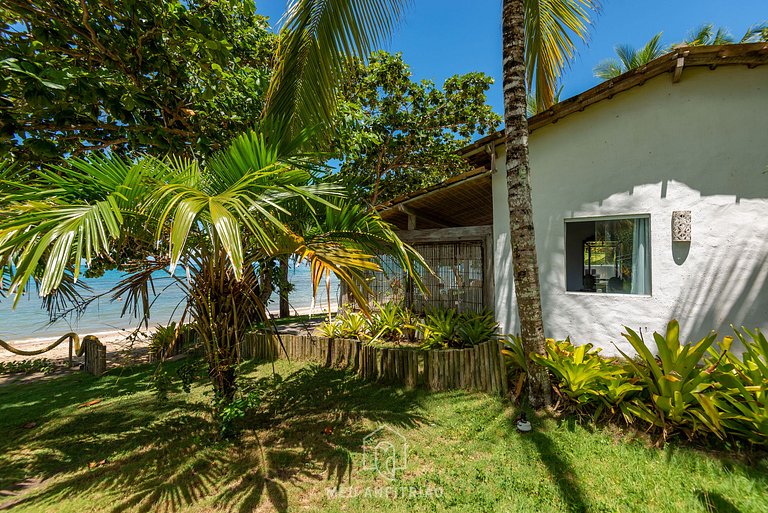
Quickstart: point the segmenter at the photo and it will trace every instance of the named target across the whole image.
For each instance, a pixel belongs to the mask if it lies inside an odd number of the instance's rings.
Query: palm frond
[[[624,68],[621,62],[615,59],[606,59],[597,64],[593,69],[593,73],[595,77],[605,80],[609,80],[618,77],[624,72]]]
[[[418,253],[398,238],[392,226],[382,220],[377,214],[349,201],[337,200],[334,208],[328,207],[313,229],[306,229],[303,242],[295,251],[300,260],[309,260],[311,264],[313,287],[315,294],[322,277],[329,271],[334,273],[350,286],[350,290],[360,305],[365,308],[368,286],[365,273],[381,270],[381,260],[385,255],[395,258],[401,268],[413,278],[417,286],[423,288],[421,279],[415,269],[415,264],[431,273],[428,266]]]
[[[768,42],[768,21],[754,25],[750,27],[746,32],[739,42],[742,43]]]
[[[592,24],[591,17],[601,10],[599,0],[525,0],[526,75],[529,91],[534,91],[537,105],[540,109],[545,110],[554,104],[558,78],[565,67],[574,57],[576,50],[576,40],[586,41]]]
[[[735,42],[734,38],[725,27],[718,27],[716,30],[712,23],[706,23],[692,30],[681,44],[687,46],[711,46],[716,45],[731,44]]]
[[[336,108],[338,86],[351,57],[365,60],[378,44],[389,37],[397,25],[410,0],[292,0],[286,14],[275,58],[275,65],[267,96],[264,119],[288,119],[292,132],[297,127],[314,127],[327,125],[332,119]]]
[[[665,46],[661,44],[661,38],[662,34],[660,31],[648,41],[642,48],[638,50],[633,68],[641,67],[646,65],[655,59],[665,54],[667,50]]]
[[[655,59],[665,54],[669,49],[661,43],[662,32],[655,34],[643,47],[637,49],[630,45],[626,44],[618,45],[614,48],[617,58],[609,59],[600,62],[593,69],[594,76],[605,80],[609,80],[617,77],[631,70],[639,68],[646,65]]]

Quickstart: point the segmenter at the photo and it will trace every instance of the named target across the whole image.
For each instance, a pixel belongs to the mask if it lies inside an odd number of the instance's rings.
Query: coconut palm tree
[[[618,58],[606,59],[598,64],[593,71],[595,76],[605,80],[609,80],[629,71],[643,66],[663,55],[668,51],[668,47],[664,46],[660,40],[663,33],[660,32],[654,36],[641,48],[637,49],[629,45],[619,45],[614,48]]]
[[[503,38],[503,73],[506,167],[515,292],[518,306],[522,339],[527,352],[545,353],[545,341],[533,220],[528,152],[528,138],[526,85],[535,89],[537,106],[543,109],[549,108],[554,101],[558,76],[575,52],[574,38],[583,40],[588,36],[589,17],[599,7],[594,0],[504,0],[502,14]],[[552,399],[547,371],[536,364],[529,366],[529,398],[531,405],[537,408],[548,405]]]
[[[126,298],[126,309],[147,319],[154,274],[165,269],[188,296],[186,312],[206,350],[211,378],[218,400],[225,404],[234,398],[239,339],[248,325],[266,318],[259,292],[258,262],[290,255],[309,261],[315,283],[328,272],[337,273],[364,306],[365,272],[378,269],[377,255],[392,253],[407,270],[414,255],[378,216],[346,203],[340,188],[321,183],[313,163],[322,158],[307,152],[327,137],[336,104],[337,88],[350,57],[364,59],[393,28],[401,13],[406,0],[294,0],[289,6],[275,58],[275,71],[269,88],[267,105],[259,125],[203,165],[191,160],[144,158],[130,161],[111,154],[68,160],[66,165],[33,170],[0,171],[0,265],[18,302],[28,284],[38,276],[40,295],[47,296],[80,275],[81,260],[93,268],[108,267],[121,269],[128,274],[113,292]],[[301,233],[282,220],[291,214],[286,207],[292,201],[303,201],[314,213],[313,224]],[[186,271],[181,278],[175,270],[180,267]]]

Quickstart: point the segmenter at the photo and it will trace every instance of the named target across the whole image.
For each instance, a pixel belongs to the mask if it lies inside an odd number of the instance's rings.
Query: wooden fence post
[[[88,336],[83,339],[85,362],[85,370],[97,377],[102,375],[106,370],[106,346],[99,341],[99,339],[94,336]]]

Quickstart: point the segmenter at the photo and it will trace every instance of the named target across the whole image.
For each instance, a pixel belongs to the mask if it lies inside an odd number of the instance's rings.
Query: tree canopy
[[[267,320],[256,272],[261,261],[291,255],[310,262],[314,285],[331,272],[349,284],[359,303],[365,308],[366,272],[380,269],[379,255],[391,254],[399,258],[402,268],[412,271],[410,258],[420,258],[397,238],[391,227],[370,211],[345,199],[342,188],[318,182],[311,141],[328,137],[342,80],[350,60],[367,54],[391,31],[404,0],[292,0],[272,61],[275,71],[254,127],[205,160],[196,155],[124,156],[117,151],[92,151],[82,159],[65,150],[63,165],[39,162],[36,167],[0,162],[0,274],[18,300],[27,285],[36,280],[41,296],[53,296],[67,280],[77,278],[81,264],[104,260],[125,270],[127,275],[112,293],[126,297],[125,308],[145,313],[151,308],[152,273],[164,270],[173,275],[177,264],[186,268],[187,279],[174,279],[187,293],[186,313],[194,320],[193,328],[204,345],[218,406],[229,404],[235,397],[239,339],[250,324]],[[58,41],[63,53],[97,77],[101,67],[90,64],[90,54],[114,67],[116,84],[142,95],[165,68],[137,75],[98,35],[97,28],[120,41],[122,28],[111,2],[81,0],[82,9],[72,2],[39,0],[45,6],[12,2],[15,8],[31,10],[40,24],[55,32],[61,18],[77,33],[74,44],[64,37]],[[181,3],[141,4],[146,11],[123,20],[134,28],[157,10],[162,16],[172,10],[170,32],[186,25],[185,13],[213,8],[223,16],[229,7],[242,6],[242,15],[254,16],[252,7],[225,1],[195,4]],[[222,34],[213,22],[209,32],[197,27],[171,46],[184,51],[234,51],[236,34]],[[17,60],[5,61],[19,73],[54,91],[67,91],[69,75],[43,66],[44,74],[32,65],[31,77]],[[290,215],[290,202],[304,201],[312,213],[311,225],[298,233],[280,219]],[[111,122],[120,129],[125,125],[101,110],[103,98],[94,92],[93,123]],[[152,107],[161,121],[135,123],[135,127],[167,128],[162,94]],[[199,79],[196,71],[162,60],[173,78]],[[144,30],[129,30],[143,46],[153,38],[150,26]],[[20,33],[19,27],[5,24],[5,35]],[[126,51],[126,59],[140,67],[141,59]],[[119,8],[128,13],[138,4],[128,2]],[[34,64],[38,54],[31,50],[26,59]],[[196,31],[206,34],[202,42],[194,39]],[[103,144],[117,150],[128,144]],[[162,34],[157,42],[161,47],[168,42]],[[16,132],[11,143],[28,133]],[[61,128],[47,134],[60,138]],[[212,78],[206,88],[219,84]],[[180,93],[169,86],[168,95]]]
[[[0,151],[20,160],[37,163],[101,148],[119,152],[133,151],[158,155],[181,154],[204,156],[224,147],[233,137],[253,126],[262,110],[276,41],[266,18],[257,14],[252,0],[132,0],[124,3],[111,0],[7,0],[0,9],[0,68],[4,69],[0,81]]]
[[[489,133],[497,128],[501,119],[486,102],[486,93],[493,80],[482,72],[448,77],[441,90],[431,81],[414,81],[409,67],[403,60],[401,54],[391,54],[381,51],[372,55],[367,65],[361,64],[350,70],[342,90],[335,147],[343,160],[340,175],[353,185],[360,198],[374,205],[403,193],[438,183],[453,175],[467,170],[468,164],[456,152],[477,134]]]

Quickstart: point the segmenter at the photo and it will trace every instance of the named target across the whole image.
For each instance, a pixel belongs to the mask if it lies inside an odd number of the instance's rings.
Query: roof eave
[[[604,82],[575,96],[560,102],[528,119],[529,133],[553,123],[573,113],[582,111],[589,106],[644,83],[648,80],[665,73],[673,73],[677,79],[684,68],[696,66],[708,66],[713,69],[721,65],[744,65],[752,67],[768,64],[768,43],[733,44],[714,46],[688,47],[683,46],[654,60],[642,67],[631,70],[615,78]],[[491,144],[498,146],[504,143],[504,133],[503,129],[486,136],[459,150],[459,155],[468,156]]]

